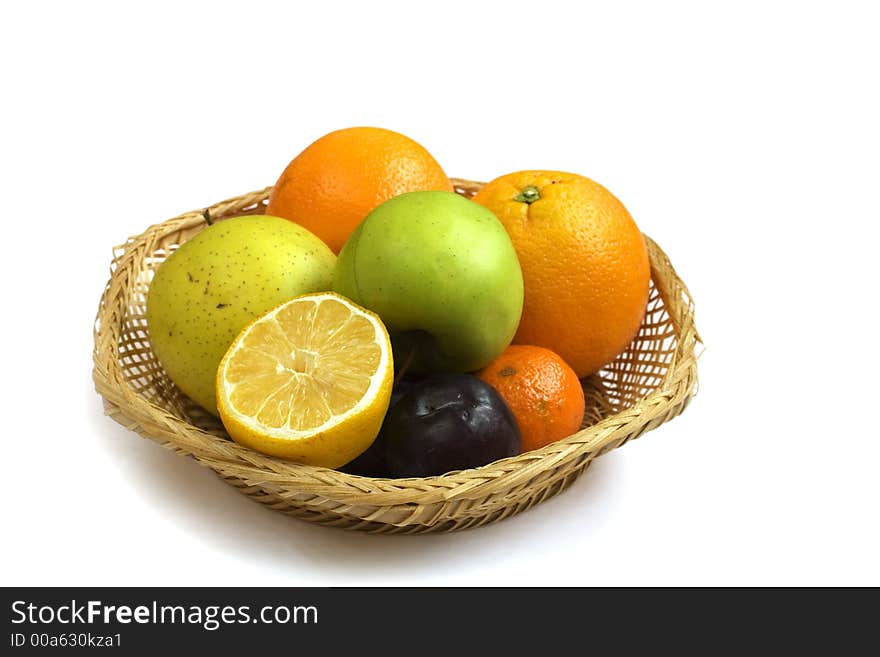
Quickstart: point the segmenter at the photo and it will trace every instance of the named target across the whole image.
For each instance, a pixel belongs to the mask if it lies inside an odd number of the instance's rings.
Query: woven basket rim
[[[129,266],[139,252],[148,252],[151,240],[211,221],[212,216],[224,218],[257,213],[272,188],[267,187],[155,224],[113,249],[114,258],[110,277],[100,301],[94,327],[93,378],[97,392],[103,397],[106,413],[136,432],[192,457],[225,477],[235,477],[251,485],[270,486],[277,485],[352,503],[363,501],[372,505],[423,504],[485,495],[484,487],[509,488],[528,481],[535,470],[559,466],[561,462],[594,458],[630,439],[615,443],[623,426],[635,437],[681,413],[696,391],[696,345],[703,343],[694,325],[694,305],[686,287],[659,246],[645,235],[651,259],[651,275],[678,335],[674,355],[659,386],[631,406],[544,448],[493,462],[480,467],[421,478],[384,478],[364,477],[322,467],[303,465],[264,455],[183,421],[162,407],[139,396],[121,373],[118,334],[126,300],[113,283],[133,273]],[[483,185],[462,179],[452,178],[457,189]],[[420,494],[417,502],[411,499],[412,491]]]

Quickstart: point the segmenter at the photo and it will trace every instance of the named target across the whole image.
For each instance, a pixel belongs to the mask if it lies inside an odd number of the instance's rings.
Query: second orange
[[[600,184],[580,175],[555,171],[522,171],[499,177],[484,186],[472,199],[493,211],[509,233],[521,264],[525,291],[522,317],[514,342],[545,347],[560,355],[580,378],[597,371],[623,352],[637,334],[646,310],[650,281],[650,263],[645,241],[635,222],[622,203]]]
[[[331,132],[311,144],[288,165],[274,186],[266,213],[295,221],[322,239],[337,254],[349,236],[368,213],[384,201],[406,192],[436,190],[453,191],[452,185],[440,165],[424,147],[406,136],[386,129],[371,127],[354,127]]]

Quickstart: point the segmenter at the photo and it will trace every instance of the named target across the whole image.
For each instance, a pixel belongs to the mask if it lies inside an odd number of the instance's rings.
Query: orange
[[[488,184],[472,199],[492,210],[508,231],[520,261],[524,282],[524,305],[521,321],[513,342],[543,346],[559,354],[580,377],[596,372],[626,349],[637,333],[645,313],[650,286],[650,263],[644,238],[630,214],[619,200],[600,184],[580,175],[551,171],[524,171],[501,176]]]
[[[337,254],[349,236],[365,216],[382,202],[405,192],[431,190],[454,191],[451,183],[441,167],[428,151],[410,138],[389,130],[372,127],[355,127],[332,132],[315,141],[289,163],[276,183],[270,196],[266,213],[294,221],[317,235]]]
[[[506,402],[518,422],[522,438],[522,452],[536,449],[575,433],[579,429],[584,416],[585,404],[584,393],[577,375],[559,355],[545,348],[525,345],[511,345],[489,365],[478,373],[479,377],[494,387]]]

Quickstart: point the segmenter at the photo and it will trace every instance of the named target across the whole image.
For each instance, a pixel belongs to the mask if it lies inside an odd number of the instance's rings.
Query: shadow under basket
[[[324,468],[301,465],[261,454],[231,441],[219,421],[182,394],[166,375],[152,351],[148,338],[145,310],[147,292],[155,269],[180,245],[211,223],[235,216],[263,213],[271,188],[226,200],[202,211],[193,211],[153,226],[114,250],[111,275],[100,302],[94,331],[93,378],[107,414],[122,425],[208,467],[243,494],[275,510],[308,521],[333,526],[380,533],[414,533],[458,530],[488,524],[519,513],[563,491],[599,456],[680,415],[697,389],[696,347],[700,339],[694,323],[694,309],[689,293],[660,248],[646,236],[651,263],[652,285],[646,314],[637,336],[626,351],[598,373],[582,380],[586,398],[586,411],[581,431],[549,446],[473,469],[424,478],[396,479],[363,478]],[[456,192],[470,198],[482,184],[453,178]]]

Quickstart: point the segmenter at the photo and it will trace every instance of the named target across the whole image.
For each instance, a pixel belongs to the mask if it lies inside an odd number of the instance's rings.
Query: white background
[[[614,8],[545,2],[189,3],[5,3],[0,11],[0,180],[2,184],[2,524],[1,584],[186,585],[535,585],[880,584],[876,317],[880,128],[878,21],[867,3],[710,3],[614,3]],[[425,145],[451,175],[485,180],[521,168],[553,168],[586,174],[609,187],[667,252],[693,293],[706,350],[700,362],[701,392],[682,417],[606,456],[564,494],[501,524],[456,534],[410,537],[364,535],[305,524],[257,506],[199,466],[134,435],[104,417],[90,378],[93,319],[114,246],[153,223],[274,182],[286,163],[311,141],[332,129],[363,124],[395,128]]]

